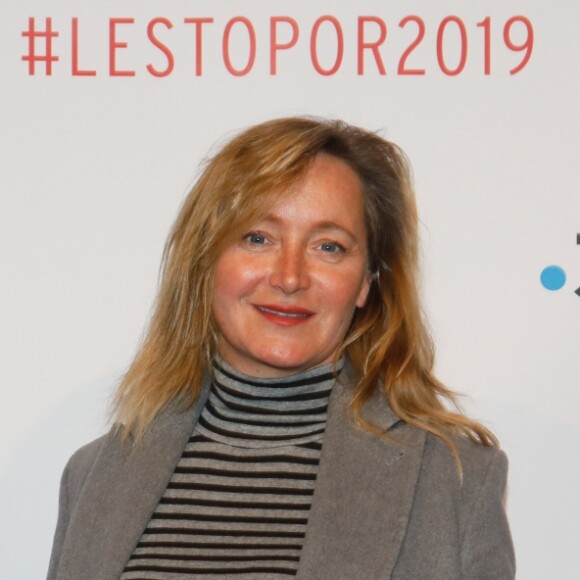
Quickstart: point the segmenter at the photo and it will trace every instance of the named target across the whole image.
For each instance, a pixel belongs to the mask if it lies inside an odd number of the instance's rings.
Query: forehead
[[[290,221],[294,220],[307,221],[334,222],[358,229],[364,228],[364,206],[361,182],[356,173],[343,161],[335,157],[325,154],[320,154],[313,159],[302,177],[281,192],[267,211],[265,218],[280,221]]]

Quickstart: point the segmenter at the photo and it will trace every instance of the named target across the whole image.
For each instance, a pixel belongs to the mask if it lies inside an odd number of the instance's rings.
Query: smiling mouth
[[[271,314],[278,316],[292,318],[305,318],[309,317],[313,315],[313,313],[304,309],[285,309],[283,310],[277,307],[263,306],[255,306],[261,312]]]
[[[266,318],[279,324],[295,324],[306,321],[314,315],[314,312],[302,308],[294,307],[289,308],[270,305],[254,305],[255,308]]]

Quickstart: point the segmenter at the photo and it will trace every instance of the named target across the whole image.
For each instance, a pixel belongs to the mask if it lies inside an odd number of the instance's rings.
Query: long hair
[[[156,416],[172,402],[190,407],[198,396],[203,375],[209,372],[216,349],[218,332],[211,314],[214,269],[220,254],[254,221],[261,218],[305,173],[316,155],[326,153],[343,161],[359,176],[362,185],[368,241],[369,264],[373,279],[366,305],[357,310],[336,357],[348,355],[360,379],[352,392],[351,409],[357,426],[379,435],[380,429],[363,419],[362,409],[375,390],[382,388],[393,411],[405,422],[430,432],[444,440],[459,460],[454,437],[461,434],[486,447],[498,445],[491,431],[457,411],[456,395],[433,376],[433,344],[426,328],[418,296],[418,220],[409,167],[404,153],[394,144],[376,134],[340,121],[301,117],[272,120],[247,129],[228,143],[207,164],[186,198],[168,238],[163,257],[161,282],[153,314],[139,349],[114,398],[113,408],[126,436],[141,437]]]

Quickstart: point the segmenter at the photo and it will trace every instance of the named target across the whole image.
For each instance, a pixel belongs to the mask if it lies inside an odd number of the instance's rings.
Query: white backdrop
[[[580,286],[579,108],[580,8],[572,0],[412,1],[237,0],[95,2],[4,0],[0,6],[0,273],[0,382],[2,396],[0,410],[0,558],[3,578],[30,580],[45,575],[56,518],[59,476],[70,453],[107,429],[106,407],[109,396],[133,354],[153,302],[163,241],[199,162],[211,147],[235,130],[272,117],[302,113],[330,116],[378,130],[405,148],[413,163],[422,224],[425,301],[438,347],[438,374],[448,385],[466,394],[465,408],[496,431],[511,461],[508,507],[516,546],[519,579],[580,578],[577,566],[580,471],[580,355],[580,297],[573,291]],[[51,17],[53,69],[47,74],[48,62],[28,62],[30,17],[38,33]],[[540,284],[540,272],[553,263],[566,270],[567,282],[559,291],[549,291]],[[357,54],[357,18],[372,17],[363,22],[363,43],[377,43],[386,22],[386,41]],[[271,17],[283,17],[275,26],[277,43],[296,45],[275,51],[276,71],[272,74]],[[400,60],[422,27],[425,35],[402,64]],[[36,57],[46,54],[46,39],[40,36],[33,42]],[[534,43],[528,63],[512,75],[530,48],[532,30]],[[214,18],[205,24],[185,23],[185,18]],[[465,29],[463,69],[461,26]],[[426,74],[401,74],[400,68]]]

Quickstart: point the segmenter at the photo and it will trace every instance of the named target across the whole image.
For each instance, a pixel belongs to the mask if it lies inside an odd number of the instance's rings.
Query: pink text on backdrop
[[[308,65],[320,76],[333,76],[343,68],[345,50],[355,51],[356,75],[377,74],[384,76],[388,73],[384,58],[390,36],[397,33],[405,37],[396,46],[403,44],[394,73],[399,76],[427,75],[427,67],[418,62],[417,49],[427,44],[428,32],[432,32],[435,40],[432,44],[438,66],[432,69],[446,76],[457,76],[466,69],[470,43],[479,42],[484,51],[478,69],[485,75],[492,74],[492,26],[501,29],[503,41],[499,48],[514,53],[522,53],[520,60],[508,72],[513,75],[525,69],[532,55],[534,44],[534,30],[531,22],[526,16],[518,15],[493,24],[490,16],[469,25],[459,16],[447,16],[429,28],[424,19],[416,15],[407,15],[398,22],[394,32],[390,32],[386,20],[377,16],[357,16],[355,41],[345,40],[344,24],[333,15],[322,15],[310,25],[301,25],[294,17],[281,15],[269,17],[269,33],[266,39],[258,38],[255,26],[249,18],[242,16],[231,17],[221,29],[221,65],[230,76],[243,77],[254,71],[258,50],[264,50],[268,56],[270,76],[279,75],[279,57],[283,52],[293,50],[306,35],[309,48]],[[119,62],[120,53],[131,53],[131,47],[124,34],[131,27],[139,26],[132,17],[109,18],[106,45],[108,56],[108,69],[103,71],[82,61],[80,42],[82,27],[76,16],[60,28],[70,33],[70,74],[74,77],[105,75],[112,77],[133,77],[138,73],[136,68],[120,67]],[[33,76],[44,66],[44,75],[49,76],[61,61],[56,44],[62,38],[51,17],[40,19],[29,17],[27,28],[20,33],[27,41],[22,60],[28,64],[28,75]],[[173,73],[176,65],[175,48],[171,46],[171,36],[177,26],[168,18],[157,17],[148,21],[142,32],[148,41],[159,53],[164,62],[163,66],[147,63],[141,66],[143,71],[154,77],[167,77]],[[189,64],[194,75],[199,77],[204,75],[204,49],[208,28],[219,26],[212,17],[185,17],[179,24],[179,32],[193,36],[194,62]],[[244,38],[245,50],[232,42],[232,34]],[[335,52],[327,63],[329,50]],[[58,46],[64,55],[68,56],[65,48]],[[242,65],[238,61],[243,50]],[[169,34],[170,38],[161,40]]]

